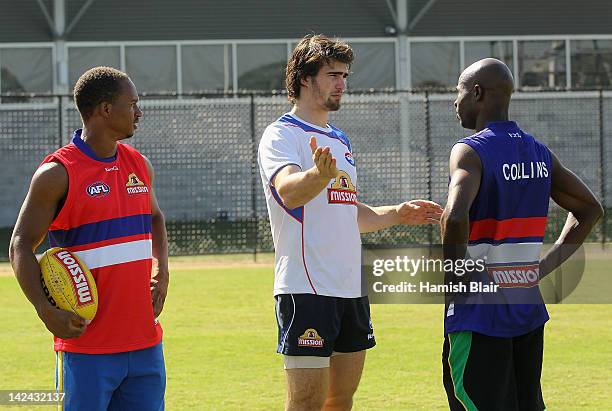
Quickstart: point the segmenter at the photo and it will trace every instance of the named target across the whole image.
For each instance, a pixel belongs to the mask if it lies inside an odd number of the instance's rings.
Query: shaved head
[[[477,83],[483,88],[493,90],[510,97],[514,89],[514,80],[511,72],[507,65],[501,61],[493,58],[485,58],[474,63],[464,70],[459,78],[459,82],[473,87]]]
[[[476,130],[482,129],[487,122],[493,120],[507,119],[510,100],[514,87],[513,75],[507,65],[501,61],[493,58],[485,58],[474,63],[465,69],[460,75],[457,87],[458,95],[455,105],[457,116],[464,128]]]

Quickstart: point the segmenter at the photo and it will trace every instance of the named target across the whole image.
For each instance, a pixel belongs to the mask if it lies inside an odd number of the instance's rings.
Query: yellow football
[[[39,262],[41,273],[41,283],[44,291],[50,303],[60,309],[73,312],[85,319],[91,321],[95,316],[98,305],[98,296],[95,281],[90,271],[80,259],[73,253],[64,248],[56,248],[48,249],[43,255]]]

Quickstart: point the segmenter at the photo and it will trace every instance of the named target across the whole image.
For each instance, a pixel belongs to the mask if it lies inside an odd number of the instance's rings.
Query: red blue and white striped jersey
[[[471,207],[469,214],[470,225],[467,258],[485,260],[486,272],[476,273],[471,280],[499,286],[498,292],[487,295],[483,293],[470,295],[464,299],[458,297],[447,306],[445,318],[445,333],[468,330],[492,336],[507,337],[522,335],[542,325],[549,319],[539,288],[539,263],[541,247],[546,226],[551,186],[551,156],[547,147],[532,136],[521,130],[514,121],[489,123],[484,130],[457,142],[469,145],[479,155],[482,165],[482,175],[479,191]]]
[[[68,192],[62,208],[50,226],[48,234],[51,247],[65,247],[79,256],[91,271],[95,279],[98,291],[99,304],[96,316],[82,336],[74,339],[55,338],[54,350],[94,354],[115,353],[147,348],[161,342],[162,330],[154,318],[150,287],[152,264],[152,227],[149,173],[144,159],[138,151],[127,144],[118,143],[116,156],[109,158],[98,158],[88,145],[81,139],[81,130],[76,130],[71,142],[45,158],[43,163],[54,162],[61,163],[67,171],[69,179]]]

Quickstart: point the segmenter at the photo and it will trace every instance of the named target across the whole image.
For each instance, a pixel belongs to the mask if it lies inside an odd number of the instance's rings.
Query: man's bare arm
[[[426,200],[412,200],[397,205],[387,206],[379,206],[375,207],[362,203],[357,203],[358,211],[358,223],[360,232],[363,233],[376,231],[399,224],[413,225],[430,224],[439,224],[442,208],[437,203]]]
[[[469,210],[479,190],[482,171],[482,166],[479,156],[470,146],[461,143],[455,145],[452,150],[449,162],[450,182],[447,203],[441,218],[441,234],[444,259],[456,260],[465,258],[469,233]]]
[[[37,311],[38,315],[52,333],[61,338],[72,338],[77,337],[85,331],[86,325],[85,320],[73,313],[56,309],[48,301],[42,289],[40,281],[40,269],[34,251],[44,238],[62,200],[66,195],[68,188],[68,176],[64,167],[57,163],[50,163],[42,166],[35,172],[28,193],[20,211],[11,239],[9,251],[10,260],[17,279],[25,295]]]
[[[551,197],[555,202],[569,213],[562,231],[554,245],[540,261],[540,277],[544,277],[554,270],[572,255],[582,244],[596,223],[603,215],[604,211],[601,204],[592,192],[581,179],[561,163],[555,154],[551,152],[552,162],[551,189]]]
[[[284,204],[287,208],[292,209],[303,206],[319,194],[328,184],[331,179],[336,177],[338,173],[336,165],[336,160],[331,154],[329,147],[318,147],[316,140],[313,136],[310,141],[310,145],[315,165],[311,168],[305,171],[301,171],[296,165],[287,165],[274,176],[272,183]]]
[[[154,188],[154,181],[155,175],[153,167],[149,159],[143,156],[145,160],[149,173],[151,190],[150,192],[152,220],[152,248],[153,256],[157,261],[157,271],[151,281],[152,300],[155,317],[159,316],[163,308],[169,283],[168,249],[167,234],[165,223],[165,218],[158,204]]]

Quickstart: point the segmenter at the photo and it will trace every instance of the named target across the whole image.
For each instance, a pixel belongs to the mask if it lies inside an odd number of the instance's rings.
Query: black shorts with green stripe
[[[488,336],[470,331],[464,331],[448,334],[445,338],[443,349],[443,380],[451,411],[465,410],[470,411],[540,411],[545,409],[541,391],[540,381],[543,353],[543,326],[521,336],[506,338]]]

